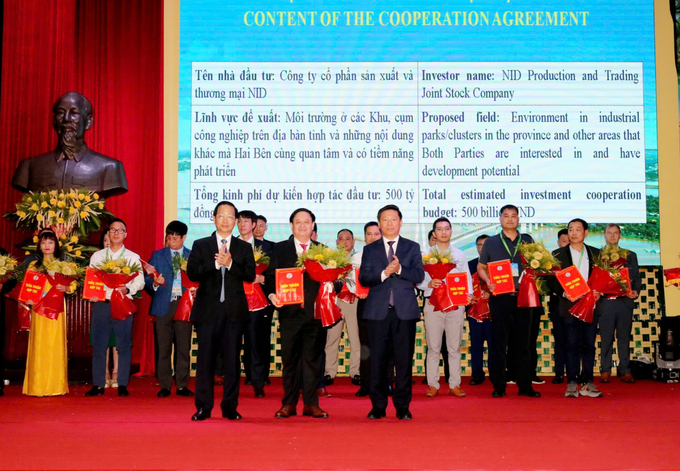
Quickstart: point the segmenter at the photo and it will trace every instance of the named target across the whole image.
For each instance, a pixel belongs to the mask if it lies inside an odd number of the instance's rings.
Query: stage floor
[[[21,395],[21,386],[9,385],[0,399],[0,469],[71,469],[391,469],[540,470],[655,470],[680,469],[680,385],[643,381],[628,386],[614,378],[611,384],[601,386],[604,398],[564,399],[565,385],[547,384],[534,386],[544,395],[539,400],[516,396],[517,386],[508,386],[508,397],[492,400],[490,382],[473,387],[463,383],[467,398],[448,397],[446,385],[442,384],[439,397],[425,398],[426,388],[417,377],[411,409],[414,421],[398,421],[393,406],[388,407],[388,417],[375,422],[365,419],[371,405],[368,398],[355,398],[356,388],[344,377],[328,388],[334,397],[321,400],[321,406],[331,414],[329,419],[313,419],[299,416],[284,420],[272,417],[280,405],[282,390],[280,378],[273,378],[265,399],[254,399],[252,387],[242,386],[239,410],[245,418],[237,423],[222,419],[218,405],[213,411],[213,418],[199,423],[189,421],[195,410],[192,399],[174,395],[165,399],[156,398],[155,378],[131,379],[129,398],[119,398],[114,390],[107,390],[105,396],[83,397],[89,386],[72,386],[69,396],[34,399]]]

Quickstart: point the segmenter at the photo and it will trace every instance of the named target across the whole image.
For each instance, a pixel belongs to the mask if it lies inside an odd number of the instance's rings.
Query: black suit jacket
[[[575,303],[570,301],[565,297],[563,296],[564,290],[556,277],[552,276],[547,278],[549,286],[559,300],[559,311],[560,315],[565,317],[570,315],[569,310]],[[553,254],[561,263],[561,268],[563,269],[575,264],[571,256],[570,245],[554,250]],[[591,273],[594,265],[594,260],[600,256],[600,250],[594,247],[584,244],[589,260],[589,268],[588,277]]]
[[[234,321],[249,321],[249,312],[247,302],[242,282],[252,282],[255,277],[255,264],[252,249],[250,244],[232,236],[229,250],[232,256],[232,263],[231,268],[226,270],[224,278],[225,302],[221,303],[220,298],[222,283],[222,272],[215,267],[215,256],[219,249],[214,231],[211,236],[194,241],[187,265],[187,275],[193,281],[200,282],[192,310],[191,321],[196,322],[210,322],[218,316],[223,315]]]
[[[275,279],[276,269],[285,268],[292,268],[296,266],[298,256],[296,251],[294,239],[290,239],[274,244],[269,267],[265,273],[265,292],[268,296],[276,292]],[[280,319],[297,319],[314,320],[314,314],[315,300],[319,290],[320,284],[310,278],[309,274],[306,271],[303,276],[304,292],[304,306],[300,305],[286,305],[278,309]],[[317,245],[320,243],[313,241],[309,241],[313,245]]]

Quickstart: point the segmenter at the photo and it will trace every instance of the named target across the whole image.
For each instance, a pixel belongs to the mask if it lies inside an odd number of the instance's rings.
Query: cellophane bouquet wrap
[[[314,244],[305,252],[298,256],[297,265],[304,266],[306,271],[313,280],[321,283],[315,302],[315,318],[320,319],[325,328],[338,322],[342,317],[342,313],[336,303],[336,296],[334,282],[338,280],[345,281],[347,274],[352,268],[349,256],[343,248],[332,249],[321,244]]]
[[[677,287],[676,288],[680,289],[680,267],[676,268],[664,269],[664,275],[666,278],[665,286],[673,285]]]
[[[435,245],[428,254],[423,255],[422,260],[424,269],[433,280],[436,279],[442,280],[442,282],[437,288],[433,288],[429,301],[435,311],[448,312],[458,308],[453,303],[450,296],[450,292],[444,281],[447,274],[457,266],[450,251],[441,252]]]
[[[243,283],[248,305],[250,311],[255,311],[263,309],[269,305],[269,303],[259,283],[253,283],[245,282]],[[262,275],[268,267],[270,262],[270,257],[264,253],[261,247],[255,247],[253,253],[256,264],[256,275]]]
[[[181,285],[185,289],[180,298],[173,320],[189,322],[197,289],[200,283],[191,281],[186,273],[188,260],[180,253],[172,259],[173,274],[176,274],[179,270],[181,278]]]
[[[467,312],[468,316],[480,322],[484,321],[486,319],[491,319],[488,299],[491,294],[486,284],[480,280],[478,273],[474,273],[472,276],[473,288],[473,294],[477,301],[470,306]],[[488,294],[485,300],[483,293]]]
[[[592,323],[594,318],[594,311],[596,303],[594,290],[606,296],[623,296],[630,288],[624,278],[620,276],[620,268],[615,268],[610,265],[609,262],[598,258],[594,263],[587,283],[591,291],[578,300],[569,311],[572,315],[585,322]]]
[[[57,320],[61,312],[64,312],[64,292],[57,289],[57,285],[66,286],[69,293],[74,291],[77,287],[77,279],[83,277],[85,269],[74,262],[53,259],[51,260],[45,260],[39,270],[46,276],[51,288],[34,307],[33,311],[40,315],[53,320]]]
[[[520,256],[524,270],[520,280],[518,296],[518,307],[528,308],[529,307],[541,307],[541,295],[546,295],[549,291],[546,283],[539,277],[544,276],[554,276],[555,271],[560,268],[560,262],[547,250],[542,242],[534,242],[536,243],[522,244],[519,246]]]
[[[124,288],[132,280],[137,276],[141,276],[141,265],[138,263],[133,263],[122,257],[115,260],[107,258],[97,268],[97,276],[112,292],[110,300],[111,308],[111,316],[113,319],[124,320],[133,314],[137,309],[131,299],[121,293],[117,288]]]

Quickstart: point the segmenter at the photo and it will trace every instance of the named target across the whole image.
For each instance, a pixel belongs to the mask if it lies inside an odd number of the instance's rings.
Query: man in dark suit
[[[628,295],[617,297],[606,297],[600,301],[599,310],[600,315],[599,324],[601,339],[601,382],[608,383],[611,375],[613,344],[616,331],[619,362],[617,372],[622,382],[629,383],[635,382],[629,365],[630,357],[630,336],[632,325],[635,300],[638,296],[641,289],[641,277],[639,271],[637,256],[633,251],[628,250],[625,267],[628,268],[631,284],[631,290]],[[620,227],[616,224],[607,224],[604,236],[608,245],[617,246],[621,237]]]
[[[275,413],[275,418],[288,418],[297,414],[296,407],[299,397],[299,390],[303,389],[303,400],[304,404],[303,415],[318,418],[327,418],[329,414],[319,407],[319,400],[316,390],[319,379],[323,374],[321,358],[326,342],[326,333],[319,319],[314,318],[315,301],[320,285],[305,272],[303,276],[304,292],[304,304],[281,306],[276,295],[275,274],[277,269],[290,268],[295,267],[299,255],[316,243],[310,239],[315,219],[314,213],[305,208],[298,208],[289,217],[293,238],[275,244],[270,264],[265,275],[265,290],[273,304],[278,308],[281,339],[281,354],[283,365],[283,379],[284,395],[281,408]]]
[[[397,417],[402,420],[413,418],[409,408],[412,396],[412,360],[414,351],[416,324],[420,317],[420,313],[415,292],[415,286],[423,281],[424,275],[420,245],[399,235],[403,221],[401,212],[396,205],[386,205],[378,211],[378,221],[383,237],[364,248],[361,262],[359,279],[362,285],[370,288],[363,310],[363,318],[367,321],[371,360],[370,395],[373,409],[368,414],[368,419],[379,419],[386,416],[388,391],[387,370],[387,348],[391,343],[396,375],[396,383],[393,393],[393,403],[397,411]]]
[[[564,381],[565,367],[566,362],[565,357],[566,344],[564,318],[560,315],[559,308],[560,301],[558,294],[551,293],[548,303],[549,317],[552,324],[552,331],[554,342],[554,377],[551,384],[562,384]],[[569,245],[568,229],[561,229],[557,235],[557,241],[558,249]]]
[[[564,320],[566,343],[567,390],[564,397],[576,398],[580,395],[590,397],[602,397],[602,393],[593,385],[593,371],[595,359],[595,344],[599,314],[596,307],[593,322],[589,323],[581,320],[570,314],[569,310],[575,303],[568,300],[564,295],[564,289],[555,277],[548,277],[548,282],[552,290],[559,299],[559,312]],[[588,234],[588,222],[577,218],[569,222],[568,227],[569,245],[555,250],[553,254],[560,262],[562,269],[575,265],[586,283],[600,251],[596,248],[583,243]],[[594,291],[595,298],[600,299],[600,293]],[[579,393],[578,387],[579,379],[582,385]]]
[[[156,317],[156,334],[158,349],[158,359],[157,376],[161,389],[157,394],[161,399],[169,396],[172,383],[172,348],[174,343],[176,351],[175,378],[177,389],[176,393],[181,396],[190,397],[195,394],[188,388],[190,373],[190,354],[192,330],[191,322],[174,320],[176,310],[184,290],[181,283],[181,274],[179,264],[181,258],[189,258],[190,250],[183,246],[188,230],[187,225],[179,221],[171,221],[166,228],[166,240],[169,246],[154,252],[149,262],[158,272],[156,279],[145,273],[145,283],[147,288],[153,292],[150,314]]]
[[[250,322],[244,336],[243,361],[246,378],[245,384],[252,384],[256,398],[265,398],[264,387],[270,362],[270,348],[271,316],[273,312],[273,306],[269,305],[264,308],[250,312]],[[273,246],[268,242],[256,239],[253,234],[253,230],[256,225],[257,216],[253,211],[243,210],[238,213],[237,223],[240,239],[250,244],[253,249],[258,248],[265,254],[271,257]],[[255,283],[264,283],[264,275],[256,275]]]
[[[224,390],[221,404],[222,416],[234,421],[242,418],[237,410],[240,375],[240,351],[242,335],[250,318],[243,283],[255,281],[255,263],[251,246],[247,243],[232,236],[232,231],[236,223],[237,208],[230,202],[222,201],[214,208],[213,217],[216,229],[211,236],[195,241],[188,261],[187,274],[192,281],[200,282],[190,319],[197,325],[198,347],[195,400],[197,411],[191,418],[198,421],[210,418],[214,402],[214,385],[215,361],[218,354],[223,354],[225,367]]]
[[[262,353],[266,359],[266,364],[269,360],[271,355],[271,328],[273,319],[273,315],[275,310],[274,306],[270,305],[265,311],[264,317],[268,323],[262,322],[262,333],[263,337],[266,329],[267,340],[266,345],[268,349],[265,353],[264,349],[265,343],[262,344],[263,348]],[[256,240],[270,245],[270,252],[266,252],[271,256],[271,251],[273,251],[274,242],[266,239],[264,237],[268,228],[266,216],[262,215],[257,215],[256,224],[253,230],[253,234]],[[265,367],[265,384],[270,384],[269,375],[270,372],[269,367]]]
[[[482,384],[485,380],[485,374],[483,366],[483,358],[484,342],[486,342],[489,355],[492,350],[492,342],[491,319],[486,319],[481,322],[468,316],[468,322],[470,337],[470,348],[472,375],[469,384],[473,386]],[[490,236],[483,234],[476,238],[476,248],[479,255],[481,253],[484,243]],[[477,269],[479,257],[469,261],[468,265],[471,275],[477,274]],[[465,309],[469,311],[470,306]]]

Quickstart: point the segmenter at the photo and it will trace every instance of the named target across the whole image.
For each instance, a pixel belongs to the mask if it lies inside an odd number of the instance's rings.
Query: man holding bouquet
[[[566,344],[566,353],[567,389],[564,397],[577,398],[579,394],[578,383],[582,384],[580,395],[590,397],[602,397],[602,393],[593,385],[593,371],[595,359],[595,344],[599,314],[596,308],[592,324],[582,320],[569,313],[575,302],[568,299],[565,295],[565,291],[556,277],[549,277],[548,282],[552,290],[559,299],[559,312],[564,321]],[[569,245],[555,250],[553,254],[560,262],[563,269],[575,265],[583,280],[587,283],[595,262],[600,254],[599,249],[585,244],[584,240],[588,234],[588,223],[582,219],[577,218],[570,221],[568,225]],[[600,297],[600,293],[594,292],[594,296],[597,301]]]
[[[154,252],[149,262],[158,272],[158,276],[145,275],[145,282],[148,289],[153,290],[154,294],[150,310],[150,314],[156,317],[156,336],[158,348],[158,360],[157,375],[161,389],[157,394],[161,399],[169,396],[172,383],[172,365],[171,361],[173,342],[176,349],[175,380],[177,387],[177,395],[189,397],[195,394],[187,388],[190,375],[190,354],[192,330],[191,322],[175,320],[175,314],[181,297],[185,289],[182,285],[181,272],[181,261],[189,258],[190,250],[183,246],[188,230],[187,225],[179,221],[171,221],[166,228],[166,240],[169,246]]]
[[[641,279],[639,271],[637,256],[633,251],[619,248],[618,244],[621,237],[620,227],[616,224],[607,224],[604,235],[607,245],[607,249],[611,252],[610,259],[612,265],[617,265],[628,269],[631,285],[629,291],[624,296],[605,296],[598,307],[600,315],[599,324],[601,339],[601,382],[606,383],[610,381],[614,337],[616,332],[619,362],[617,369],[618,375],[623,383],[635,383],[629,364],[630,358],[630,335],[632,327],[634,303],[641,289]]]
[[[326,332],[320,319],[315,319],[315,301],[321,284],[313,280],[306,270],[303,276],[304,300],[302,304],[294,304],[282,305],[276,294],[276,270],[297,267],[298,256],[319,243],[310,240],[315,221],[314,213],[305,208],[298,208],[291,215],[289,219],[293,237],[275,244],[269,267],[265,273],[265,290],[274,306],[278,308],[281,338],[281,354],[283,366],[282,370],[284,394],[281,407],[275,414],[275,418],[287,418],[297,415],[296,405],[302,388],[304,406],[303,415],[315,418],[328,418],[328,413],[319,407],[319,398],[316,391],[318,381],[323,372],[323,366],[320,360],[326,343]]]
[[[461,380],[461,357],[460,348],[465,318],[465,309],[464,305],[446,307],[438,305],[436,310],[432,302],[433,290],[440,289],[448,290],[444,279],[431,277],[426,265],[425,277],[419,288],[423,290],[425,300],[423,312],[428,343],[427,348],[427,379],[429,388],[425,396],[432,397],[437,396],[439,389],[439,359],[441,350],[442,334],[446,334],[447,347],[450,367],[449,386],[449,395],[456,397],[465,397],[465,392],[460,388]],[[463,252],[450,244],[452,230],[450,221],[445,216],[434,221],[433,228],[436,244],[432,249],[439,255],[450,255],[442,264],[446,265],[453,264],[454,266],[448,273],[465,273],[467,277],[467,299],[468,303],[472,302],[472,278],[469,270],[467,258]],[[422,254],[426,256],[432,252],[428,251]]]
[[[118,396],[129,396],[127,387],[130,375],[133,316],[131,315],[122,320],[111,317],[111,298],[113,290],[105,286],[105,299],[91,298],[92,304],[91,326],[93,353],[92,361],[93,387],[84,395],[89,396],[104,395],[106,379],[106,355],[112,330],[115,334],[116,346],[118,353]],[[99,268],[107,261],[116,261],[124,259],[128,266],[138,266],[140,270],[124,287],[117,288],[120,294],[130,299],[139,291],[144,288],[144,277],[141,268],[139,255],[127,249],[124,245],[124,241],[128,235],[126,225],[123,220],[116,218],[110,223],[109,230],[110,246],[93,254],[90,260],[90,267]]]

